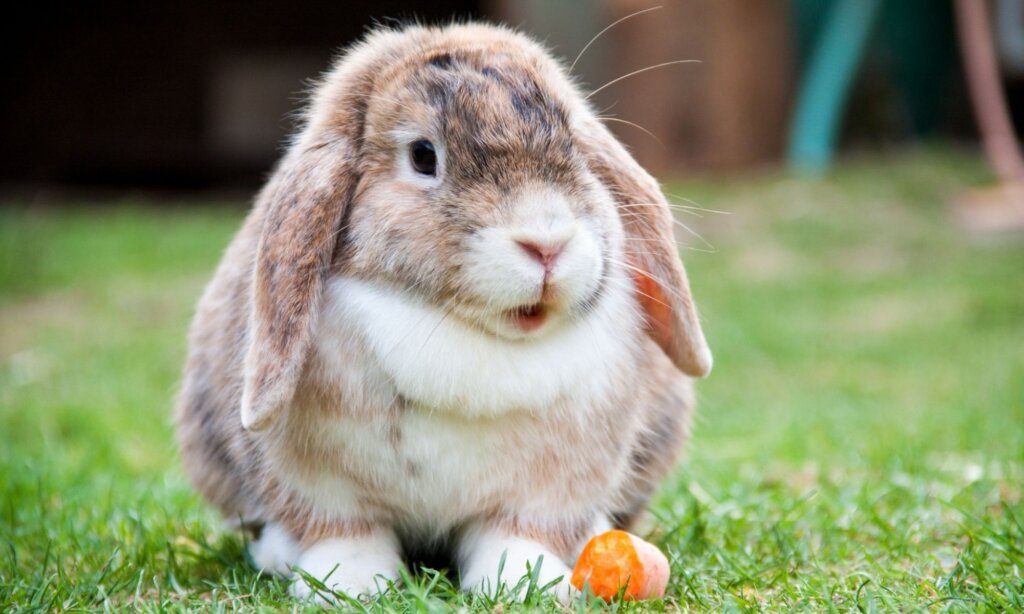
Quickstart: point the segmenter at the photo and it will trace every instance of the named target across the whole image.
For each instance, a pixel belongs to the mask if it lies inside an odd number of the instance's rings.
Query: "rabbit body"
[[[612,526],[629,526],[642,511],[653,489],[673,464],[683,444],[693,405],[692,378],[707,372],[711,364],[671,236],[671,218],[658,187],[603,128],[557,64],[529,39],[500,28],[465,25],[379,32],[343,57],[317,90],[302,130],[227,252],[198,306],[177,414],[182,460],[197,489],[225,515],[257,533],[250,552],[257,566],[287,575],[295,565],[337,589],[357,594],[382,590],[381,579],[397,579],[403,553],[443,550],[455,558],[463,587],[494,591],[502,581],[512,584],[542,556],[541,585],[561,577],[554,590],[567,598],[569,565],[589,537]],[[436,169],[417,160],[426,141],[436,155]],[[313,590],[299,579],[293,589],[301,596]]]

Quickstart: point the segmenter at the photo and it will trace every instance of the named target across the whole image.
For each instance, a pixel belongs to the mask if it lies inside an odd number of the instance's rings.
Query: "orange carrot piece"
[[[611,600],[622,591],[625,600],[640,600],[661,597],[667,585],[669,570],[667,558],[653,545],[624,531],[613,530],[594,537],[585,546],[576,564],[571,580],[572,585],[582,591],[587,584],[593,594],[606,600]]]

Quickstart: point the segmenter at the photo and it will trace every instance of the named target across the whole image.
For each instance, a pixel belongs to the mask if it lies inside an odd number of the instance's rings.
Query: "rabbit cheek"
[[[354,206],[348,226],[345,251],[339,255],[336,269],[345,274],[396,281],[423,294],[442,292],[447,283],[448,268],[446,264],[453,252],[451,233],[441,226],[435,214],[424,202],[424,196],[419,189],[399,182],[384,182],[378,185],[371,184]]]

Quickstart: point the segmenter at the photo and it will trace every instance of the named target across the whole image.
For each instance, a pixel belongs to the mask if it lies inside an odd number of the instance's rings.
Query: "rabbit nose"
[[[532,258],[543,266],[545,270],[550,271],[566,246],[567,240],[545,242],[532,240],[516,240],[516,243]]]

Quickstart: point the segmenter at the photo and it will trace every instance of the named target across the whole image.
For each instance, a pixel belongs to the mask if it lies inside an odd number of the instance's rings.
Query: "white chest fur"
[[[541,337],[524,341],[507,341],[469,327],[439,308],[421,303],[402,292],[382,285],[341,277],[330,284],[321,323],[320,347],[325,356],[339,337],[357,336],[371,353],[374,363],[390,378],[399,394],[424,407],[471,416],[493,416],[516,410],[543,411],[565,396],[576,397],[581,404],[595,396],[600,397],[610,382],[610,371],[618,371],[631,357],[638,315],[621,279],[610,283],[597,309],[580,322],[563,327]],[[339,372],[347,366],[338,364]]]
[[[340,456],[339,467],[325,466],[317,476],[291,474],[288,479],[311,503],[339,514],[369,498],[391,509],[407,510],[418,528],[441,530],[521,490],[519,507],[571,506],[572,494],[555,487],[545,495],[529,488],[537,478],[526,473],[543,446],[559,447],[559,425],[588,423],[595,411],[606,411],[609,391],[632,377],[639,318],[625,280],[612,280],[597,308],[581,321],[528,341],[506,341],[472,329],[439,309],[417,301],[387,286],[342,277],[329,284],[316,342],[320,376],[343,392],[338,405],[358,404],[376,407],[380,412],[340,411],[315,428],[318,446]],[[582,449],[581,454],[604,455],[610,450]],[[394,410],[399,395],[407,401],[403,411]],[[556,467],[571,464],[555,460]]]

